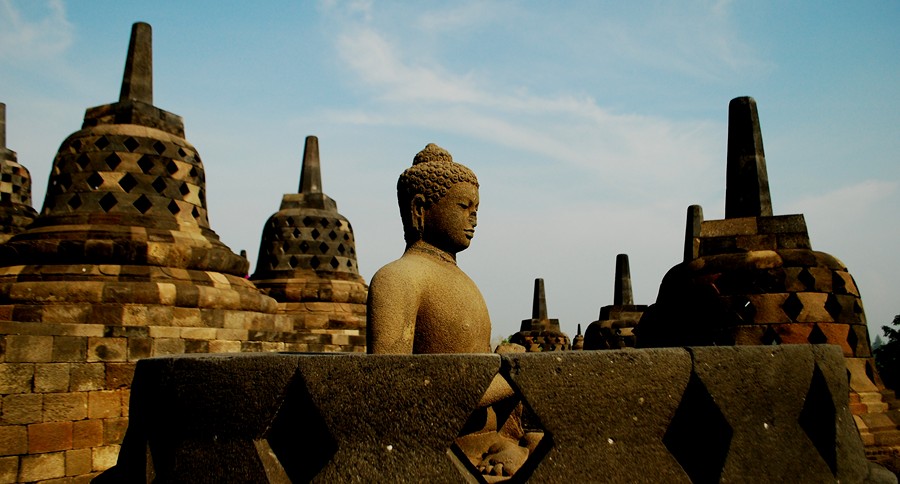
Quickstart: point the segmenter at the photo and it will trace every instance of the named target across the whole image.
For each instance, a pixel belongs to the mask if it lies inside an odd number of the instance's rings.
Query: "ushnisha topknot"
[[[413,165],[402,173],[398,181],[398,197],[401,207],[401,211],[408,210],[408,202],[417,194],[421,194],[425,197],[427,206],[435,203],[443,197],[450,188],[457,183],[466,182],[478,187],[477,176],[467,167],[453,161],[452,156],[448,151],[433,143],[429,143],[423,150],[416,154],[413,160]]]
[[[400,175],[397,185],[399,207],[404,228],[404,238],[409,245],[417,240],[422,236],[414,228],[411,219],[411,201],[420,193],[425,199],[425,206],[429,207],[440,200],[450,189],[453,185],[464,182],[472,184],[477,188],[479,184],[475,175],[469,168],[452,160],[452,155],[446,150],[430,142],[422,151],[415,155],[412,166],[408,168]]]

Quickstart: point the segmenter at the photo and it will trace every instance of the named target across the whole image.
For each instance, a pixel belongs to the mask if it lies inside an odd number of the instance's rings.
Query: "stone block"
[[[0,484],[4,484],[15,483],[17,480],[19,460],[19,456],[12,456],[8,457],[0,457]]]
[[[123,362],[127,360],[127,338],[88,338],[88,354],[87,361],[91,362],[102,361],[121,361]]]
[[[83,337],[73,336],[54,336],[53,340],[52,357],[52,361],[57,362],[81,362],[86,361],[87,339]]]
[[[104,427],[104,444],[121,444],[123,438],[128,426],[128,418],[122,417],[118,418],[103,419]]]
[[[124,312],[123,304],[96,304],[92,306],[92,313],[90,319],[91,322],[95,324],[108,325],[121,325]]]
[[[108,445],[100,447],[96,447],[92,449],[92,471],[103,471],[113,467],[116,463],[120,449],[120,445]]]
[[[10,363],[19,362],[52,362],[53,336],[19,335],[6,335],[6,350],[5,361]]]
[[[152,338],[128,338],[128,355],[127,357],[128,361],[135,361],[142,358],[150,357],[152,353]]]
[[[2,398],[2,417],[0,421],[4,424],[8,425],[37,423],[42,421],[43,401],[43,395],[34,393],[24,393],[7,395]]]
[[[70,390],[76,392],[81,392],[99,390],[103,388],[106,380],[105,373],[105,366],[101,363],[72,363],[70,373]]]
[[[727,219],[703,221],[701,224],[700,238],[742,235],[754,235],[758,233],[757,224],[758,217],[744,217],[740,218],[731,218]]]
[[[34,384],[34,391],[44,393],[61,392],[65,392],[69,390],[70,382],[70,363],[50,363],[44,364],[40,363],[35,365]]]
[[[135,363],[110,363],[106,365],[106,389],[112,390],[114,389],[125,388],[131,385],[134,372]]]
[[[42,322],[61,323],[84,323],[89,322],[92,312],[91,306],[87,304],[55,304],[45,306],[43,311],[42,318]]]
[[[28,452],[28,440],[27,427],[23,425],[2,425],[0,428],[0,456],[14,455],[19,454],[24,454]]]
[[[179,338],[181,334],[181,327],[157,326],[149,326],[149,333],[150,337],[155,339],[164,338]]]
[[[94,419],[90,420],[84,420],[73,422],[73,448],[78,449],[96,447],[103,444],[104,434],[103,421],[99,419]]]
[[[56,393],[44,395],[43,402],[43,421],[47,422],[54,421],[74,421],[81,420],[87,417],[88,404],[87,401],[87,393],[83,392],[76,392],[72,393]]]
[[[34,365],[25,363],[24,364],[14,363],[0,363],[0,394],[7,394],[31,392],[33,383],[34,371]]]
[[[149,308],[147,306],[134,304],[130,304],[125,306],[123,310],[122,323],[123,325],[136,326],[142,326],[152,324],[153,322],[150,318]]]
[[[241,348],[241,341],[211,340],[209,343],[208,349],[210,353],[219,353],[240,352]]]
[[[72,422],[46,422],[28,425],[28,447],[29,453],[34,454],[66,450],[72,448],[73,440],[73,426]]]
[[[759,217],[757,220],[758,232],[761,234],[775,234],[798,233],[807,233],[807,227],[805,223],[805,217],[801,214],[796,214],[792,215],[787,215],[768,217]]]
[[[172,314],[172,325],[182,327],[195,327],[202,326],[201,309],[194,307],[174,307]]]
[[[181,333],[180,337],[184,339],[189,339],[208,340],[215,339],[217,335],[217,328],[186,327],[181,329]]]
[[[75,476],[92,473],[92,450],[85,448],[66,451],[65,456],[65,464],[66,476]]]
[[[161,338],[157,339],[154,339],[152,343],[152,356],[160,356],[182,354],[185,352],[185,347],[184,340],[177,338]]]
[[[209,353],[209,342],[205,340],[184,340],[185,346],[185,353]]]
[[[56,452],[54,453],[45,453],[41,454],[25,455],[21,457],[20,465],[19,478],[20,482],[29,482],[52,479],[65,476],[65,452]]]
[[[88,417],[92,419],[101,418],[111,418],[121,416],[121,402],[120,397],[117,391],[95,391],[88,393]]]

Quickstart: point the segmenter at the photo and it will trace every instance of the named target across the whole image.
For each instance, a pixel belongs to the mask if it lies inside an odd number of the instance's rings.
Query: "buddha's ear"
[[[412,226],[418,235],[418,239],[421,240],[424,231],[425,219],[425,210],[426,200],[423,194],[417,194],[410,200],[410,209]]]

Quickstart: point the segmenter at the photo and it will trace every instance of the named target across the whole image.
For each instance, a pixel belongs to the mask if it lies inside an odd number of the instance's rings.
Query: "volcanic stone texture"
[[[539,482],[649,482],[772,481],[788,476],[799,482],[861,482],[872,474],[847,405],[848,390],[841,350],[832,346],[799,346],[626,350],[497,355],[212,355],[157,358],[139,361],[132,396],[131,422],[116,466],[100,478],[114,481],[267,482],[306,481],[476,482],[478,478],[456,456],[453,442],[495,374],[504,375],[546,434],[515,479]]]
[[[31,185],[31,177],[27,169],[17,162],[16,152],[8,149],[6,145],[6,105],[0,102],[0,243],[5,242],[14,235],[21,232],[34,221],[37,215],[36,211],[32,208]]]

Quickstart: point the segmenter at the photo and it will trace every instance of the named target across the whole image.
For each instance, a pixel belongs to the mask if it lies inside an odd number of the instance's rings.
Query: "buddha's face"
[[[468,248],[473,237],[477,223],[477,212],[479,205],[478,187],[466,182],[454,184],[443,197],[424,211],[424,225],[422,235],[422,240],[440,249],[453,254]]]

